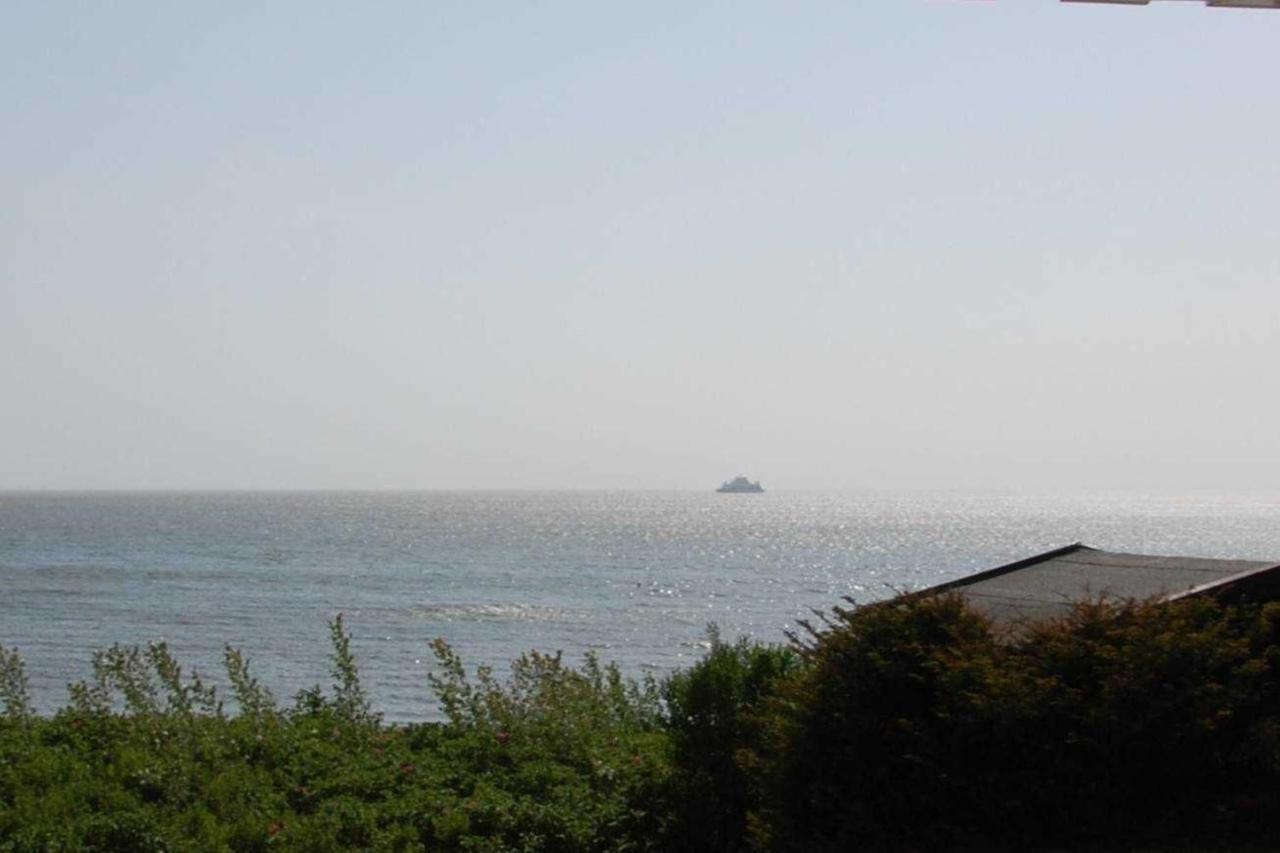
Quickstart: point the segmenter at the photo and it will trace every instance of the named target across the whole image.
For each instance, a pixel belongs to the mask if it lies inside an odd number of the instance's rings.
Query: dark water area
[[[220,682],[222,645],[230,642],[250,656],[257,675],[283,699],[317,682],[327,683],[327,620],[344,612],[374,706],[393,721],[432,719],[437,714],[427,683],[430,639],[443,636],[472,664],[488,664],[501,671],[507,661],[527,649],[562,650],[571,661],[591,649],[633,675],[662,674],[695,661],[705,646],[707,623],[717,623],[724,634],[779,642],[795,620],[848,596],[864,601],[939,582],[1078,540],[1110,550],[1280,560],[1280,498],[1272,496],[884,496],[807,492],[722,495],[690,492],[288,493],[0,493],[0,644],[22,651],[38,705],[48,711],[65,702],[67,682],[88,676],[93,649],[165,639],[183,662]]]

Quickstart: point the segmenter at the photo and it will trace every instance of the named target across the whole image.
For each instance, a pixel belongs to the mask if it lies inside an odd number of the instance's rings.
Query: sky
[[[740,472],[778,489],[1002,491],[1257,491],[1280,485],[1280,100],[1280,13],[1173,3],[1141,7],[1062,4],[1046,0],[759,3],[476,2],[117,4],[5,0],[0,22],[0,489],[709,489]]]

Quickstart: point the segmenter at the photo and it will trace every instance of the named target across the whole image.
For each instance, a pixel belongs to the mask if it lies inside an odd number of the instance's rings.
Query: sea
[[[471,667],[485,665],[502,675],[512,659],[529,650],[560,651],[571,664],[590,652],[636,678],[663,676],[696,662],[708,646],[708,626],[715,624],[723,637],[782,643],[799,620],[849,601],[866,602],[945,581],[1076,541],[1118,551],[1280,560],[1280,495],[1058,495],[872,494],[784,491],[737,495],[708,492],[585,491],[541,492],[0,493],[0,645],[23,655],[35,704],[47,714],[66,704],[68,683],[89,677],[94,650],[165,640],[184,666],[221,685],[223,647],[236,646],[250,659],[253,672],[285,704],[300,690],[330,683],[328,624],[342,613],[373,707],[392,723],[440,718],[427,678],[434,664],[428,643],[445,638]]]

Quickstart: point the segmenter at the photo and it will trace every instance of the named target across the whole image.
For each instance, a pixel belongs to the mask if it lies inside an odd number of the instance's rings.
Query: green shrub
[[[262,722],[274,717],[278,713],[274,697],[269,689],[259,683],[250,673],[249,660],[236,648],[226,644],[224,648],[224,663],[232,689],[233,695],[241,717],[257,722]]]
[[[29,692],[29,683],[26,675],[24,663],[17,650],[7,650],[0,644],[0,703],[3,703],[5,716],[11,720],[22,722],[28,721],[33,714]]]
[[[769,795],[761,815],[759,843],[783,851],[1005,846],[1019,848],[1094,844],[1165,843],[1177,838],[1261,840],[1279,828],[1274,807],[1280,800],[1276,669],[1278,606],[1225,608],[1208,599],[1167,604],[1099,601],[1078,605],[1066,618],[1000,636],[958,597],[902,598],[856,610],[837,609],[826,626],[811,631],[801,649],[808,665],[781,689],[774,711],[775,734],[768,752]]]
[[[756,760],[766,720],[764,712],[779,683],[798,668],[799,655],[785,647],[753,644],[742,638],[731,644],[723,642],[715,626],[708,627],[710,647],[705,657],[691,668],[673,674],[664,685],[674,766],[672,825],[669,846],[673,849],[704,851],[737,851],[747,847],[747,815],[761,806]]]
[[[483,784],[465,788],[468,832],[496,843],[501,849],[599,850],[604,849],[659,849],[669,806],[667,791],[670,767],[658,685],[650,679],[640,684],[623,678],[615,665],[603,666],[590,654],[579,671],[566,666],[559,654],[528,653],[512,663],[510,677],[502,683],[485,666],[478,669],[473,683],[455,652],[443,641],[433,643],[438,670],[429,677],[448,719],[442,752],[460,766],[472,766],[484,771]]]
[[[329,625],[331,650],[330,667],[333,682],[331,698],[325,696],[319,684],[296,695],[294,714],[331,716],[356,725],[377,727],[381,716],[372,711],[370,702],[359,679],[358,666],[350,645],[350,635],[345,627],[343,614],[339,613]],[[251,707],[271,709],[273,705],[269,692],[258,688],[256,683],[232,672],[232,680],[238,692],[247,692],[246,698]],[[233,666],[242,662],[237,655],[227,659],[229,673]]]
[[[473,683],[447,645],[437,644],[445,670],[434,679],[453,712],[449,723],[386,727],[370,709],[341,618],[330,624],[334,681],[332,691],[306,690],[292,711],[278,710],[269,692],[254,680],[241,653],[228,647],[225,659],[238,716],[226,717],[213,692],[196,675],[186,676],[164,647],[114,647],[95,655],[93,677],[72,687],[70,705],[49,719],[28,714],[20,657],[7,651],[1,661],[13,712],[0,718],[0,850],[92,849],[111,850],[224,849],[554,850],[575,851],[661,849],[669,763],[657,685],[627,682],[616,669],[589,658],[579,670],[564,665],[559,655],[529,654],[514,663],[511,680],[500,683],[483,669]]]
[[[906,598],[858,609],[838,609],[789,649],[713,639],[707,657],[662,685],[631,682],[590,656],[576,669],[555,655],[531,653],[514,662],[506,680],[481,667],[471,676],[450,647],[436,642],[437,668],[430,680],[447,714],[447,722],[389,727],[370,709],[341,619],[332,624],[334,686],[304,692],[293,709],[280,710],[235,649],[225,652],[236,715],[226,716],[213,690],[178,666],[164,646],[110,649],[97,655],[91,679],[72,686],[69,705],[50,718],[31,714],[20,657],[0,649],[0,850],[330,849],[596,851],[629,850],[810,850],[1092,847],[1268,847],[1280,834],[1280,605],[1229,607],[1202,600],[1165,605],[1099,602],[1082,604],[1061,620],[1001,635],[956,597]]]

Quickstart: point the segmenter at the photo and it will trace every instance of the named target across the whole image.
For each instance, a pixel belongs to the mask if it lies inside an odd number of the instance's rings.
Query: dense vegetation
[[[815,850],[991,848],[1268,847],[1280,840],[1280,605],[1224,607],[1208,600],[1173,604],[1082,603],[1064,620],[1001,634],[956,598],[937,597],[834,610],[783,647],[723,642],[715,634],[705,659],[661,684],[632,682],[590,657],[576,670],[554,655],[528,654],[502,682],[482,668],[471,676],[447,644],[434,643],[437,665],[430,680],[447,718],[441,723],[391,727],[379,721],[363,691],[341,618],[333,623],[333,686],[305,691],[284,708],[254,678],[239,651],[226,649],[233,714],[224,710],[215,691],[181,669],[164,646],[109,649],[96,655],[92,680],[72,686],[68,706],[48,719],[32,714],[20,657],[0,648],[0,850],[339,849],[438,850]]]

